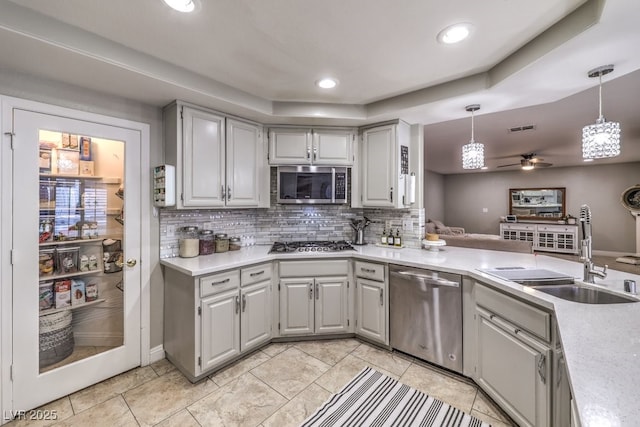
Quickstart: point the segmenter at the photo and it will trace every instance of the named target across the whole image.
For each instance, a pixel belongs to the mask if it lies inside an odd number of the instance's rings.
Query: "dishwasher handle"
[[[441,278],[436,278],[432,276],[423,274],[416,273],[408,271],[392,271],[391,274],[394,275],[398,275],[409,278],[416,279],[423,281],[425,284],[435,286],[460,287],[460,283],[458,282],[448,280]]]

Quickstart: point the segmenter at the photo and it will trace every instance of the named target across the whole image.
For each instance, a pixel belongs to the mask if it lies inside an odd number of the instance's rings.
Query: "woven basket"
[[[69,356],[73,351],[74,345],[73,332],[71,324],[72,314],[70,310],[41,316],[40,321],[39,348],[39,366],[42,368],[58,362]]]

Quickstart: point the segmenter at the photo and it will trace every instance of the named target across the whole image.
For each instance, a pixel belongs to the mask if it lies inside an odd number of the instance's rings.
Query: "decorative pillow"
[[[451,228],[446,226],[441,228],[439,227],[437,227],[437,232],[440,234],[445,235],[449,235],[454,234]]]
[[[441,221],[435,220],[429,220],[434,224],[435,224],[436,229],[438,230],[446,228],[446,227]]]

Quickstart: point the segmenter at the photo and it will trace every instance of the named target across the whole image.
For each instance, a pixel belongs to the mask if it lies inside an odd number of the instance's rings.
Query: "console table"
[[[500,223],[500,234],[502,239],[511,240],[532,241],[534,250],[543,251],[565,253],[578,254],[579,250],[578,237],[578,226],[571,224],[535,223]]]

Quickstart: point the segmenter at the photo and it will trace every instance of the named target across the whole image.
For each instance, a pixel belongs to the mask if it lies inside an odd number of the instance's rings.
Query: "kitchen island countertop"
[[[198,276],[273,260],[352,258],[423,268],[428,268],[465,275],[554,311],[557,321],[573,397],[582,426],[635,426],[640,418],[640,402],[637,397],[637,388],[640,378],[640,303],[595,305],[570,302],[485,273],[479,269],[506,267],[544,268],[572,276],[580,280],[582,276],[582,264],[539,254],[527,254],[452,247],[447,247],[437,252],[409,248],[399,249],[365,245],[355,250],[335,253],[309,253],[269,254],[270,246],[253,246],[237,251],[192,258],[174,258],[160,260],[163,265],[191,276]],[[639,275],[609,270],[606,280],[596,280],[596,284],[617,292],[622,292],[624,279],[640,280]]]

